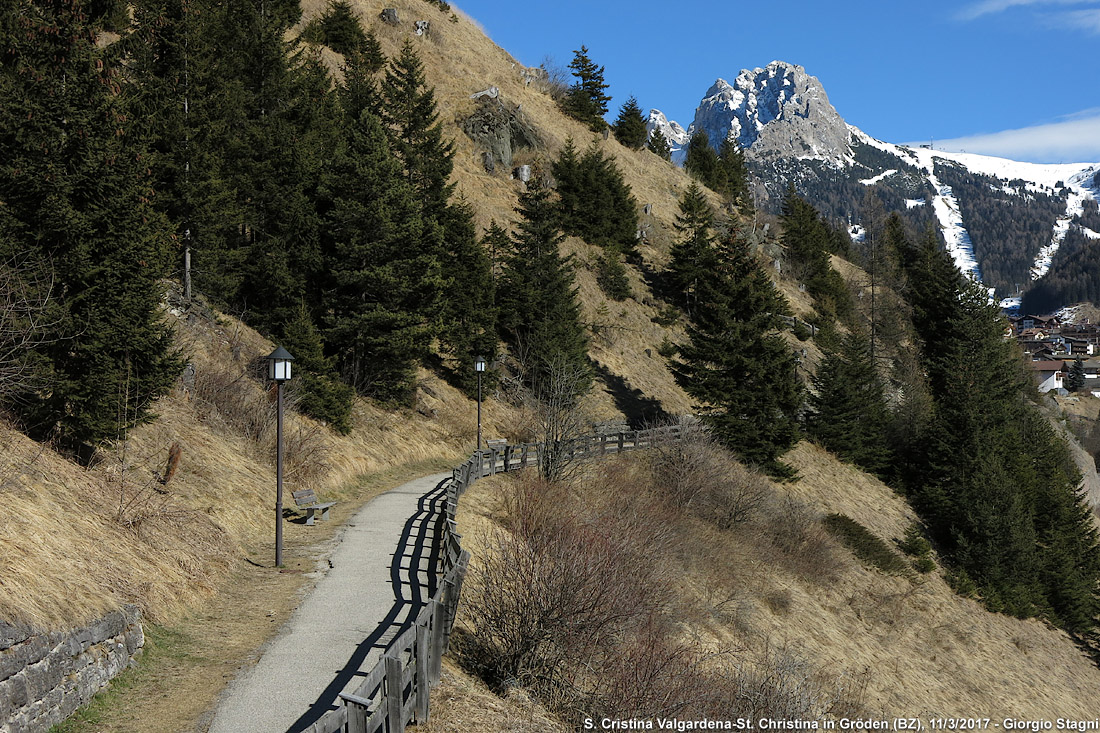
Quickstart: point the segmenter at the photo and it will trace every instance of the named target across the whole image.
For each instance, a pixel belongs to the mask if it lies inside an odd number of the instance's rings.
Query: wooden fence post
[[[416,629],[415,656],[415,665],[416,723],[427,722],[429,717],[429,695],[431,684],[430,676],[429,647],[430,622],[435,601],[429,599],[427,605],[429,610],[424,624],[417,624]]]
[[[398,656],[388,654],[384,655],[385,675],[385,703],[387,707],[388,730],[397,733],[403,733],[405,729],[403,718],[403,693],[402,678],[403,678],[401,661]]]
[[[443,636],[444,630],[446,597],[444,593],[441,597],[442,602],[435,604],[431,619],[432,630],[431,628],[429,656],[430,664],[429,673],[432,679],[438,681],[441,676],[441,670],[442,656],[444,652],[444,641]]]

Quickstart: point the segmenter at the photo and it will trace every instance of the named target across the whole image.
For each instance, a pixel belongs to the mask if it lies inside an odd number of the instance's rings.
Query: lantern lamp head
[[[266,357],[268,364],[268,378],[278,382],[288,381],[291,377],[291,363],[295,358],[282,347],[278,346],[271,354]]]
[[[482,372],[486,371],[487,364],[486,360],[482,355],[476,358],[474,365],[476,372]]]

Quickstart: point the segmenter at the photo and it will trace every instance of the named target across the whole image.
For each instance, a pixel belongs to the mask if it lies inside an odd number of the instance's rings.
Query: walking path
[[[444,485],[451,473],[423,477],[405,484],[370,501],[349,522],[331,559],[332,566],[269,645],[255,667],[242,671],[221,696],[209,733],[292,733],[303,730],[336,705],[340,691],[352,692],[381,656],[387,644],[416,619],[418,611],[435,590],[435,579],[427,570],[437,565],[437,525],[445,496]]]

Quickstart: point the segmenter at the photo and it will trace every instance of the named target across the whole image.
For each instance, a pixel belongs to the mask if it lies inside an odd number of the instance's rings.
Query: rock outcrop
[[[707,92],[696,111],[695,118],[688,132],[705,131],[714,147],[718,148],[728,135],[733,135],[748,156],[759,158],[779,157],[824,159],[840,164],[851,159],[849,128],[831,103],[818,79],[806,73],[803,67],[774,60],[767,67],[741,71],[732,85],[720,78]]]

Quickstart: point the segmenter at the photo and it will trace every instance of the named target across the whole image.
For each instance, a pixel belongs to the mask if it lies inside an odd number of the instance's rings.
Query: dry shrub
[[[784,566],[801,577],[819,582],[826,582],[836,577],[842,565],[835,543],[825,530],[815,512],[788,493],[783,498],[766,504],[762,525],[762,538],[773,549],[778,552],[773,555]]]
[[[770,484],[757,470],[741,465],[727,450],[723,448],[703,426],[691,423],[682,425],[683,439],[678,442],[663,443],[652,450],[652,467],[659,487],[664,490],[669,501],[678,508],[689,511],[725,530],[749,520],[758,509],[770,492]]]
[[[226,368],[212,364],[196,371],[194,393],[195,402],[201,418],[208,422],[217,422],[258,443],[263,443],[272,431],[276,421],[276,415],[266,394],[244,371]],[[284,405],[289,408],[291,400],[285,400]]]
[[[497,690],[518,684],[533,691],[551,708],[569,717],[577,710],[596,707],[611,694],[603,686],[626,687],[626,680],[612,682],[591,671],[608,669],[608,659],[624,655],[637,659],[647,657],[651,676],[670,676],[673,671],[664,660],[687,654],[659,642],[660,614],[672,601],[671,583],[648,552],[661,553],[670,542],[656,506],[643,503],[630,511],[576,512],[565,487],[526,475],[507,489],[504,526],[489,531],[465,601],[472,632],[463,649],[465,663]],[[637,637],[647,639],[648,653],[626,641]]]
[[[712,694],[706,712],[713,716],[729,718],[733,717],[812,720],[827,717],[838,718],[859,716],[863,711],[869,671],[831,675],[818,671],[800,655],[784,645],[777,648],[767,643],[761,652],[751,655],[743,655],[714,673],[708,684]]]
[[[325,428],[320,424],[303,422],[286,431],[284,437],[284,459],[286,463],[287,479],[299,487],[314,484],[326,476],[330,468],[329,455],[330,450]]]

